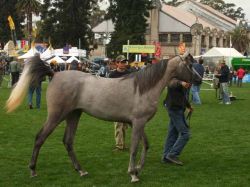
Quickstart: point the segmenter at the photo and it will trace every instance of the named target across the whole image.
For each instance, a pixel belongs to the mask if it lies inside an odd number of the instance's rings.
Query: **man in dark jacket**
[[[228,105],[231,104],[229,94],[228,87],[229,75],[230,71],[228,67],[225,63],[225,62],[224,60],[221,64],[221,66],[220,70],[218,74],[216,74],[216,78],[217,77],[219,78],[220,88],[222,96],[222,101],[224,101],[220,104],[224,104]]]
[[[192,102],[195,104],[201,104],[200,96],[199,96],[201,84],[202,84],[202,80],[199,78],[194,77],[194,81],[193,79],[191,90],[192,94]],[[193,66],[193,67],[202,78],[204,75],[204,68],[202,64],[203,64],[203,59],[199,59],[198,63],[194,63]]]
[[[175,79],[171,81],[171,83],[168,87],[168,91],[164,104],[168,111],[169,117],[170,118],[168,134],[166,139],[164,148],[163,159],[162,161],[166,163],[173,163],[179,165],[183,165],[183,163],[178,158],[181,152],[184,148],[189,139],[190,135],[189,129],[186,121],[184,113],[186,108],[190,111],[192,111],[192,108],[188,100],[187,95],[188,88],[190,88],[191,84],[186,82]]]

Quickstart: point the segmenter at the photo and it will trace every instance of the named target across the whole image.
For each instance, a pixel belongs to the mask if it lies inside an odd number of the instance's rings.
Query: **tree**
[[[167,5],[176,6],[178,6],[181,2],[178,1],[180,0],[174,0],[166,2]]]
[[[250,38],[249,40],[247,33],[247,29],[243,26],[241,25],[237,27],[229,34],[231,34],[232,46],[240,52],[243,53],[248,50],[248,47],[250,43]]]
[[[32,22],[32,17],[33,13],[37,15],[39,14],[40,9],[40,5],[41,5],[39,1],[35,0],[19,0],[17,4],[16,5],[17,10],[19,10],[21,14],[22,13],[26,14],[27,20],[27,29],[28,33],[29,47],[31,46],[32,36],[32,29],[33,31]]]
[[[18,0],[1,0],[0,3],[0,41],[1,43],[5,43],[9,41],[11,38],[11,33],[8,22],[7,18],[10,16],[12,17],[15,24],[15,30],[17,38],[17,39],[21,39],[23,36],[21,23],[23,22],[24,18],[23,16],[19,16],[17,13],[17,10],[15,6]]]
[[[239,7],[235,10],[236,5],[232,3],[226,3],[222,0],[201,0],[200,3],[207,5],[222,13],[227,16],[235,20],[238,19],[244,19],[245,15],[245,13],[243,13],[243,9],[240,7]]]
[[[117,55],[122,53],[122,45],[127,44],[128,39],[131,44],[145,44],[145,37],[144,37],[147,27],[146,18],[149,17],[149,11],[148,11],[151,7],[151,0],[138,0],[134,1],[128,0],[110,0],[110,6],[108,12],[107,19],[111,18],[113,22],[115,27],[115,31],[111,34],[111,42],[107,45],[108,52],[108,56],[113,57]]]
[[[63,0],[65,1],[57,0],[51,1],[45,0],[43,5],[41,14],[42,20],[40,36],[40,39],[47,40],[45,39],[51,38],[51,42],[52,42],[54,46],[59,47],[65,46],[67,44],[74,46],[78,46],[80,39],[81,43],[81,47],[88,49],[90,40],[93,36],[90,25],[91,8],[97,3],[97,0]]]

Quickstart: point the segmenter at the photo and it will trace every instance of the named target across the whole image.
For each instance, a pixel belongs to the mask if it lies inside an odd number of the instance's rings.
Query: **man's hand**
[[[188,107],[190,108],[187,108],[188,113],[191,112],[193,112],[194,109],[192,107]]]
[[[184,88],[190,88],[191,87],[191,83],[186,82],[182,81],[181,84]]]

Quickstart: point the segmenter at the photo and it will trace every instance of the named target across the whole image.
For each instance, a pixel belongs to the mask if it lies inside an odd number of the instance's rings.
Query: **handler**
[[[177,165],[183,165],[183,161],[182,163],[178,158],[181,152],[184,148],[189,139],[190,135],[189,129],[186,121],[184,113],[186,108],[190,111],[192,111],[193,110],[188,100],[187,95],[187,91],[189,87],[190,89],[191,84],[186,82],[175,79],[173,80],[172,80],[168,87],[168,92],[166,98],[164,102],[165,107],[167,108],[170,120],[169,125],[168,135],[165,142],[163,157],[162,161],[165,163],[173,163]]]

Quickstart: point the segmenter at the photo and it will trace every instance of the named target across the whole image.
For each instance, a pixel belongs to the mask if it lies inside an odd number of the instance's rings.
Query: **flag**
[[[11,16],[8,16],[9,26],[11,30],[15,30],[15,25]]]

